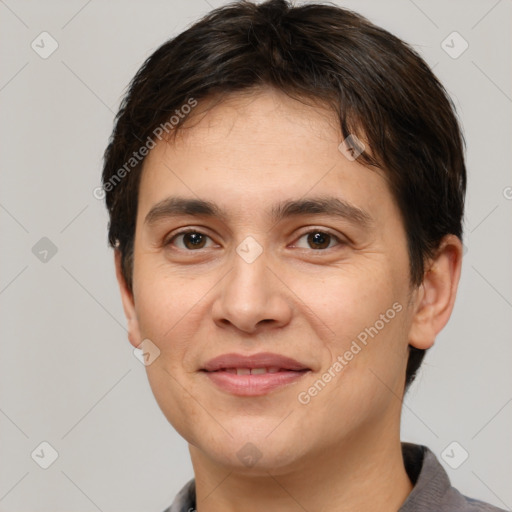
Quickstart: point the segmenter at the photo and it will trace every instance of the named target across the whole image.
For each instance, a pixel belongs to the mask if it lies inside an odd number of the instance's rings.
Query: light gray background
[[[150,391],[143,365],[135,358],[126,336],[125,323],[114,275],[113,258],[106,242],[107,215],[103,203],[93,197],[93,189],[99,185],[102,155],[113,126],[113,118],[127,84],[142,63],[161,44],[221,2],[212,0],[146,1],[43,1],[0,0],[0,43],[1,165],[0,216],[1,240],[0,295],[1,354],[0,359],[0,511],[162,511],[192,474],[186,444],[165,420]],[[465,129],[469,183],[465,224],[467,249],[456,306],[451,321],[427,357],[420,376],[404,402],[402,439],[427,444],[439,456],[452,441],[457,441],[470,455],[456,471],[443,462],[455,486],[462,492],[510,510],[512,466],[512,388],[511,355],[512,262],[511,89],[511,1],[357,0],[338,3],[353,8],[412,44],[434,69],[454,99]],[[41,31],[48,31],[60,46],[48,59],[42,59],[30,46]],[[60,455],[45,471],[30,456],[43,440],[49,442]],[[470,44],[458,59],[450,58],[440,43],[455,30]],[[42,237],[48,237],[59,250],[45,264],[31,250]]]

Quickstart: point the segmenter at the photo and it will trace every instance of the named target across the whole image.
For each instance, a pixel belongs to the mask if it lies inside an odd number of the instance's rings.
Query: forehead
[[[267,133],[271,128],[269,120],[279,118],[281,124],[293,125],[297,131],[300,125],[311,131],[318,127],[319,132],[324,132],[327,122],[333,131],[339,132],[339,123],[335,112],[327,103],[311,97],[293,98],[284,92],[269,86],[256,86],[247,89],[221,95],[212,95],[198,102],[196,107],[191,110],[177,132],[179,141],[183,143],[193,142],[194,137],[201,136],[216,137],[224,129],[236,126],[237,122],[246,122],[250,120],[252,129],[258,124]],[[262,135],[258,132],[254,135]]]
[[[381,199],[392,200],[381,171],[367,168],[356,161],[350,161],[337,149],[342,139],[336,114],[325,105],[302,103],[272,88],[250,93],[233,94],[218,103],[211,101],[198,104],[171,140],[159,142],[146,158],[139,191],[139,209],[145,214],[157,203],[172,195],[184,195],[224,203],[227,209],[248,208],[271,211],[272,205],[285,198],[298,199],[311,193],[316,196],[339,195],[352,203],[360,203],[361,211]]]

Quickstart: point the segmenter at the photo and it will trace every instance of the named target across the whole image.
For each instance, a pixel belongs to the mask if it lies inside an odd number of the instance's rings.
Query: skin
[[[430,348],[452,312],[461,270],[462,245],[455,235],[445,236],[435,257],[427,263],[424,280],[420,287],[410,287],[406,236],[401,217],[382,171],[368,168],[345,157],[337,148],[342,139],[333,114],[322,107],[305,105],[267,87],[245,95],[235,94],[199,116],[200,104],[174,142],[160,141],[145,160],[140,186],[134,250],[133,290],[127,289],[116,252],[117,275],[132,344],[137,347],[143,339],[150,339],[161,352],[146,371],[157,402],[170,423],[188,441],[196,480],[198,512],[276,510],[287,511],[397,511],[412,489],[401,455],[399,424],[409,344],[422,349]],[[245,354],[272,352],[292,357],[312,369],[298,381],[259,397],[237,397],[215,387],[199,369],[211,358],[230,351]],[[372,220],[366,227],[347,219],[321,214],[291,217],[275,223],[265,213],[277,201],[324,195],[339,197],[368,213]],[[150,209],[171,195],[211,200],[225,211],[226,219],[187,216],[161,218],[155,223],[144,222]],[[298,394],[309,389],[349,348],[360,332],[373,325],[395,302],[403,307],[307,404],[299,403]],[[253,263],[247,263],[235,250],[248,235],[258,241],[263,252]],[[178,230],[189,226],[206,235],[199,250],[185,236],[173,237]],[[236,453],[251,442],[260,458],[250,467]],[[332,234],[323,247],[308,238],[309,231]]]

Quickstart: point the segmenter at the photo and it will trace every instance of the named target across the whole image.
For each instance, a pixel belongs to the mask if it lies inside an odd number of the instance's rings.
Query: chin
[[[271,427],[259,431],[228,428],[233,437],[226,434],[216,438],[204,438],[204,432],[212,432],[213,427],[202,429],[197,434],[195,441],[191,443],[195,449],[205,455],[215,463],[223,466],[228,470],[253,476],[268,476],[268,473],[275,474],[286,474],[290,468],[296,467],[299,458],[303,457],[306,448],[303,437],[296,439],[288,434],[291,433],[284,428],[280,433],[273,431],[277,424],[273,422]]]

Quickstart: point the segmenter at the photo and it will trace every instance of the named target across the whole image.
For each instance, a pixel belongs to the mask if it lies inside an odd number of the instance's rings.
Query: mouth
[[[242,396],[260,396],[298,381],[307,373],[311,371],[309,367],[291,358],[271,353],[260,353],[249,356],[237,354],[225,354],[208,361],[200,371],[217,387],[223,391],[233,395]]]
[[[231,374],[242,375],[260,375],[270,373],[272,374],[287,371],[302,371],[300,370],[292,370],[284,368],[280,368],[276,366],[272,367],[264,368],[266,367],[256,368],[223,368],[214,371],[220,372],[223,371]]]

